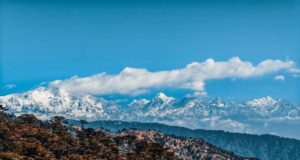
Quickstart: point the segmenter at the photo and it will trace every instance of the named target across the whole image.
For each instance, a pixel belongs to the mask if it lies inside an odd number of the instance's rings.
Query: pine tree
[[[88,124],[88,122],[84,120],[80,120],[79,122],[81,123],[81,128],[84,129],[84,125],[87,124]]]

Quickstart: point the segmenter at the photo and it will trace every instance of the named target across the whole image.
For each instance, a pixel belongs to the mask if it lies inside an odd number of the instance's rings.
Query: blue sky
[[[210,57],[217,62],[226,61],[233,57],[238,57],[243,61],[248,61],[255,65],[267,59],[292,60],[299,69],[300,63],[300,3],[296,0],[279,1],[263,0],[241,0],[229,1],[223,0],[201,1],[144,1],[74,1],[29,1],[5,0],[1,2],[0,42],[1,70],[1,95],[27,91],[35,88],[41,83],[67,79],[73,76],[85,77],[104,72],[110,75],[120,73],[125,67],[144,68],[151,72],[180,69],[193,62],[203,62]],[[242,78],[229,78],[205,80],[205,90],[209,97],[219,96],[226,99],[242,101],[247,99],[265,96],[271,96],[275,98],[284,98],[300,104],[300,78],[293,73],[280,70],[260,76]],[[169,96],[182,97],[186,94],[195,92],[193,90],[168,87],[157,87],[141,96],[151,96],[159,91],[166,92]],[[283,75],[286,80],[273,80],[276,75]]]

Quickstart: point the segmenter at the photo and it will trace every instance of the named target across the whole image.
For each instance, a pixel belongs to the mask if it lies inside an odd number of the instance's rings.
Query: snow
[[[171,97],[167,97],[164,93],[160,92],[152,99],[156,100],[154,99],[160,99],[164,102],[168,102],[167,103],[173,100],[175,100],[175,98]]]
[[[248,131],[249,127],[248,123],[253,120],[258,121],[286,120],[300,120],[300,107],[283,100],[275,100],[270,97],[265,97],[248,101],[244,103],[232,102],[228,102],[220,98],[214,98],[210,100],[202,100],[194,98],[190,98],[182,100],[176,100],[175,98],[166,96],[164,93],[159,93],[153,97],[150,101],[145,99],[134,100],[126,106],[122,106],[115,101],[89,95],[77,97],[72,96],[62,89],[54,90],[41,87],[21,94],[13,94],[0,97],[0,103],[8,107],[10,112],[17,114],[28,113],[35,113],[39,118],[46,119],[55,115],[61,115],[71,119],[85,119],[89,121],[94,120],[120,120],[146,122],[159,122],[167,124],[171,124],[184,126],[192,128],[197,128],[218,129],[223,129],[235,131]],[[218,117],[216,120],[214,117]]]
[[[145,99],[140,99],[142,100],[133,100],[129,105],[130,107],[139,106],[143,106],[148,103],[151,102]]]
[[[274,105],[277,101],[269,96],[266,96],[268,97],[264,97],[259,99],[254,99],[246,102],[247,105],[257,107],[269,107]]]

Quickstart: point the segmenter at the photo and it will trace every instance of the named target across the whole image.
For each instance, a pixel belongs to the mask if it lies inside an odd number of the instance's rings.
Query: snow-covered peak
[[[163,99],[167,98],[167,97],[164,93],[160,92],[154,96],[156,97],[154,98],[158,98]]]
[[[1,100],[4,101],[8,100],[9,103],[22,105],[23,104],[29,103],[34,104],[48,105],[50,101],[50,100],[54,98],[54,94],[51,90],[47,89],[44,87],[39,87],[39,88],[20,94],[13,94],[1,97],[0,101]]]
[[[7,95],[8,96],[0,96],[0,103],[9,108],[9,111],[16,114],[29,113],[34,113],[38,116],[43,119],[42,117],[50,117],[56,115],[63,115],[69,118],[77,119],[82,118],[93,120],[99,118],[109,118],[113,116],[107,114],[104,110],[107,105],[114,105],[114,103],[109,104],[107,101],[102,98],[95,97],[91,95],[86,95],[79,97],[75,97],[64,91],[65,90],[40,87],[33,90],[24,93]],[[110,110],[109,112],[115,112],[115,110]]]
[[[216,106],[219,107],[225,107],[225,106],[227,102],[219,97],[215,97],[217,98],[214,98],[208,101],[210,105]]]
[[[246,102],[246,104],[249,106],[258,107],[262,107],[273,106],[276,102],[277,104],[277,100],[274,99],[269,96],[261,98],[257,99],[254,99]]]
[[[141,108],[148,103],[149,103],[149,101],[145,99],[140,99],[142,100],[134,100],[129,104],[127,105],[130,107],[136,107]]]

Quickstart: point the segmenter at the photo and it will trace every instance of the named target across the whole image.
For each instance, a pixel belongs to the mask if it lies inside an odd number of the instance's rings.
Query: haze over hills
[[[44,87],[39,88],[20,94],[13,94],[0,97],[0,103],[9,108],[11,112],[16,114],[27,113],[33,113],[42,119],[46,119],[54,115],[62,115],[70,119],[85,119],[89,121],[102,120],[116,120],[146,122],[157,122],[170,125],[182,126],[193,129],[205,129],[222,130],[234,132],[242,132],[259,134],[266,133],[276,134],[276,135],[300,139],[299,135],[300,131],[297,126],[300,124],[300,107],[282,99],[274,99],[270,97],[266,97],[250,100],[242,103],[234,102],[229,102],[220,98],[215,98],[208,100],[204,100],[196,98],[185,98],[178,100],[172,97],[169,97],[162,93],[159,93],[150,100],[142,99],[132,101],[125,105],[119,104],[115,101],[89,95],[79,96],[75,97],[61,89],[56,90]]]
[[[128,135],[132,135],[136,137],[141,140],[145,140],[152,143],[157,143],[163,146],[180,158],[184,160],[204,160],[208,159],[225,160],[231,159],[232,160],[260,160],[256,158],[248,158],[240,157],[236,156],[233,152],[229,152],[215,146],[206,142],[202,139],[198,138],[189,138],[172,136],[164,134],[163,133],[151,130],[147,131],[140,131],[132,129],[128,129],[130,130],[125,130],[119,131],[114,134],[123,136]]]
[[[167,135],[172,135],[179,136],[183,139],[191,138],[196,140],[200,138],[211,144],[226,150],[226,151],[233,152],[238,156],[247,157],[256,157],[265,160],[275,160],[273,159],[282,160],[298,160],[300,155],[300,141],[295,139],[285,138],[272,135],[257,135],[237,133],[226,132],[218,130],[209,130],[197,129],[193,130],[184,127],[172,126],[156,123],[125,122],[123,121],[112,121],[102,120],[88,123],[85,127],[94,128],[101,128],[115,132],[122,132],[127,129],[137,129],[137,131],[146,131],[146,133],[150,130],[154,130],[163,133]],[[80,126],[82,125],[78,122],[70,119],[69,123],[76,126]],[[160,140],[156,141],[162,144],[166,142],[166,145],[172,144],[165,140],[161,141]]]

